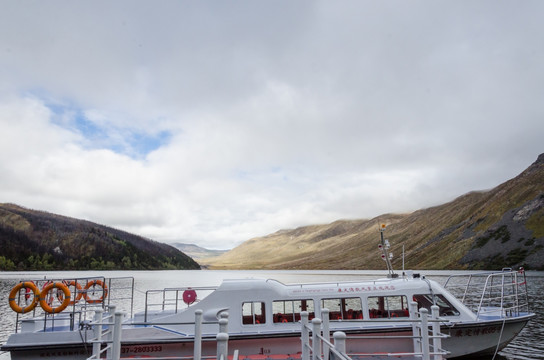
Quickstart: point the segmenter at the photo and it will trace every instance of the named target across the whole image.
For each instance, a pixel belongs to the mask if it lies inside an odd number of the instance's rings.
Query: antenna
[[[405,246],[403,243],[402,248],[402,271],[404,275],[405,269]]]
[[[384,238],[384,233],[386,228],[386,224],[381,224],[380,230],[380,235],[381,239],[380,243],[378,247],[382,252],[382,253],[381,257],[386,263],[389,274],[388,275],[389,278],[394,278],[398,277],[398,275],[394,273],[394,271],[391,262],[393,255],[389,250],[390,248],[390,244],[388,240]]]

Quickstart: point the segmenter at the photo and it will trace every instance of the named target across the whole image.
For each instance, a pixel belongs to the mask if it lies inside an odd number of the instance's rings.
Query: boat
[[[449,276],[444,286],[411,270],[396,274],[391,265],[389,245],[380,228],[381,239],[379,248],[388,268],[388,277],[373,280],[300,284],[285,284],[272,279],[226,279],[218,287],[182,287],[146,291],[144,309],[134,314],[134,278],[89,278],[36,280],[21,282],[14,287],[9,296],[10,305],[17,315],[16,330],[1,347],[1,351],[9,351],[12,360],[54,358],[75,360],[90,358],[96,345],[97,325],[93,322],[97,315],[118,313],[122,306],[126,307],[120,340],[120,358],[141,357],[193,357],[196,336],[201,343],[203,356],[216,356],[215,341],[222,318],[228,318],[228,347],[247,355],[301,357],[301,319],[306,315],[310,320],[328,313],[329,333],[341,331],[347,335],[346,352],[353,355],[365,353],[405,353],[414,349],[412,324],[408,321],[419,311],[438,309],[440,331],[444,336],[440,344],[447,353],[446,358],[493,355],[512,341],[534,315],[529,309],[526,275],[523,269]],[[195,327],[195,318],[201,318],[200,326]]]

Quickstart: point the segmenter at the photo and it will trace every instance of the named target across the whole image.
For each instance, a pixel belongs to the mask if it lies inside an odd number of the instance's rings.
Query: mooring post
[[[438,322],[439,314],[439,307],[436,305],[431,305],[431,319],[433,320],[432,325],[433,348],[434,356],[433,355],[434,360],[442,360],[443,358],[441,353],[442,349],[440,333],[440,323]]]
[[[114,315],[113,336],[112,343],[112,360],[120,360],[121,348],[122,323],[123,316],[123,312],[116,312]]]
[[[193,354],[194,360],[200,360],[201,358],[202,336],[202,318],[203,310],[199,309],[198,308],[195,312],[195,324],[194,345]]]
[[[309,357],[309,331],[307,325],[308,327],[309,319],[309,313],[306,311],[302,311],[301,314],[301,334],[302,356],[301,360],[310,360]]]
[[[409,307],[410,305],[410,318],[412,326],[413,348],[413,352],[416,353],[421,353],[421,347],[420,334],[419,327],[418,325],[419,321],[417,313],[418,309],[418,305],[417,302],[410,302]]]
[[[346,355],[346,339],[347,337],[345,333],[340,331],[336,331],[338,332],[334,332],[333,336],[334,340],[334,347],[336,350],[344,355]]]
[[[113,324],[108,326],[108,329],[106,339],[108,344],[106,352],[106,358],[109,360],[113,359],[112,358],[112,351],[113,347],[111,346],[113,339]],[[108,306],[108,310],[106,318],[107,319],[107,323],[113,323],[114,321],[114,315],[116,307],[115,305]]]
[[[222,319],[219,319],[219,332],[226,333],[228,333],[228,319],[224,318],[220,318]]]
[[[430,360],[429,349],[429,339],[428,316],[428,311],[425,307],[420,309],[421,317],[421,337],[422,359],[425,360]]]
[[[217,355],[216,359],[219,360],[224,359],[226,360],[228,355],[228,343],[229,335],[226,333],[219,333],[216,335],[217,345]]]
[[[315,360],[320,360],[321,354],[321,341],[319,338],[319,336],[321,332],[321,326],[322,322],[320,318],[315,318],[313,319],[312,320],[312,359]]]
[[[103,327],[102,323],[103,315],[103,309],[100,308],[95,310],[94,318],[93,323],[94,323],[93,328],[95,342],[93,344],[93,355],[96,359],[100,359],[100,354],[102,337],[102,333]]]
[[[327,341],[323,343],[323,359],[325,360],[329,360],[329,347],[328,343],[330,343],[330,336],[329,315],[329,309],[325,308],[323,308],[321,313],[322,319],[322,336]]]

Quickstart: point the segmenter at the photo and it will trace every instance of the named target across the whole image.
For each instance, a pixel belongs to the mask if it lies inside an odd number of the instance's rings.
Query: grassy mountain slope
[[[89,269],[198,269],[199,265],[189,257],[173,247],[122,231],[90,222],[40,211],[32,210],[11,204],[0,204],[0,270],[50,270]]]
[[[446,204],[421,210],[408,214],[386,214],[370,220],[340,220],[330,224],[307,226],[291,230],[282,230],[270,235],[249,240],[225,254],[207,261],[211,268],[264,269],[378,269],[385,268],[377,248],[379,237],[378,229],[382,222],[388,225],[386,235],[390,240],[395,257],[393,263],[396,268],[402,267],[401,253],[404,245],[406,268],[445,269],[493,269],[505,266],[523,266],[534,269],[544,269],[544,153],[530,167],[518,176],[488,191],[468,193]]]

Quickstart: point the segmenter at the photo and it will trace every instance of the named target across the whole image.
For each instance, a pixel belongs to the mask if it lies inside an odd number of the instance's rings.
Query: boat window
[[[361,299],[357,297],[358,298],[344,298],[322,299],[321,304],[321,308],[327,308],[329,311],[329,319],[333,321],[344,320],[355,320],[363,318],[362,311],[362,304]]]
[[[379,296],[377,297],[368,297],[368,302],[369,314],[370,318],[384,318],[409,317],[408,304],[406,296]]]
[[[266,322],[265,311],[265,302],[244,302],[242,305],[242,320],[243,324],[263,324]]]
[[[441,294],[434,295],[437,307],[439,305],[439,316],[456,316],[460,315],[459,311]],[[425,294],[423,295],[414,295],[413,300],[418,303],[418,310],[423,307],[427,309],[430,314],[431,310],[431,306],[433,305],[433,295],[429,294]]]
[[[309,319],[313,319],[315,315],[314,304],[313,300],[281,300],[277,301],[273,301],[273,323],[291,323],[300,321],[300,313],[303,311],[307,311],[309,314]]]

